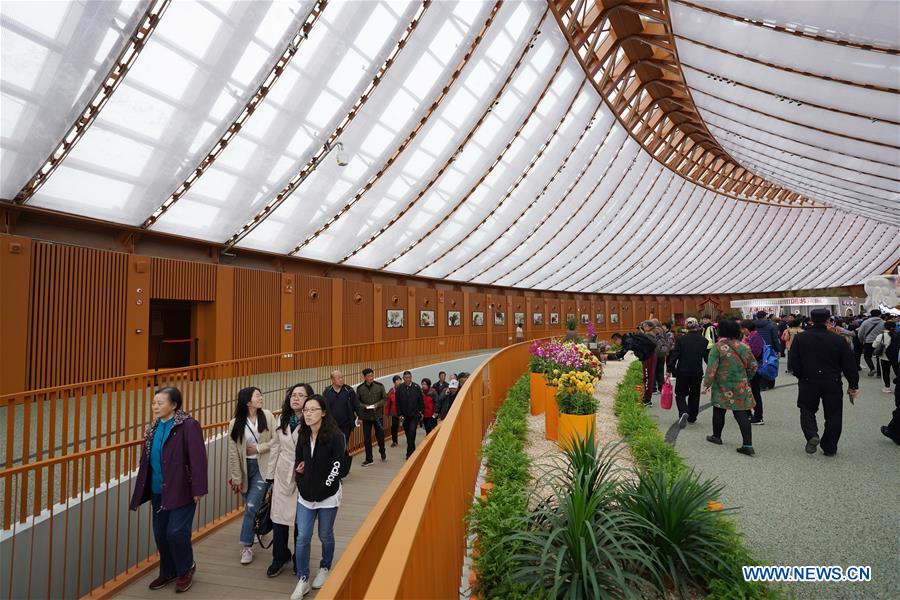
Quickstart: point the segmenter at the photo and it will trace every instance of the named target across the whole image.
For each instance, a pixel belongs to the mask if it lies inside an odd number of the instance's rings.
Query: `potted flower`
[[[549,364],[546,359],[547,351],[546,346],[539,342],[535,342],[529,349],[530,356],[529,360],[530,382],[530,409],[532,415],[537,415],[542,413],[545,409],[546,386],[544,376]]]
[[[599,378],[588,371],[570,371],[559,376],[556,400],[559,412],[558,421],[558,436],[560,444],[563,448],[571,448],[577,439],[585,440],[590,436],[595,436],[595,428],[597,405],[597,400],[594,395],[595,385]]]
[[[577,321],[574,315],[569,315],[566,320],[567,333],[566,334],[566,340],[574,340],[577,336],[576,331],[577,325]]]

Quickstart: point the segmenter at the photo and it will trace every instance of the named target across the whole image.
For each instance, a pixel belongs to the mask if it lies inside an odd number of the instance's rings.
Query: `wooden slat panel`
[[[373,284],[369,282],[344,280],[343,293],[344,297],[343,306],[343,329],[351,344],[360,343],[366,343],[374,341],[374,324],[372,319],[374,298]]]
[[[233,327],[234,332],[233,345],[233,359],[246,358],[274,354],[280,351],[280,319],[281,273],[246,269],[236,269],[235,274]]]
[[[33,299],[29,316],[29,353],[27,381],[30,389],[34,389],[118,376],[124,374],[125,286],[127,255],[77,247],[60,246],[36,241],[31,281]]]
[[[295,339],[295,347],[299,349],[322,348],[331,346],[333,342],[332,337],[332,318],[331,311],[333,295],[332,279],[323,277],[299,275],[295,294],[296,300]],[[355,342],[354,330],[345,323],[344,328]]]
[[[154,257],[151,261],[151,274],[150,297],[158,299],[197,301],[214,301],[216,285],[216,265],[210,264]]]

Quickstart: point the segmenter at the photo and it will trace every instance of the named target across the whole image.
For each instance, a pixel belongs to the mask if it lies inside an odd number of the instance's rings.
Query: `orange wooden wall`
[[[0,394],[139,373],[148,369],[149,301],[157,299],[192,301],[192,335],[199,338],[199,361],[206,363],[320,347],[450,335],[483,334],[473,347],[503,346],[515,336],[514,314],[525,313],[525,332],[551,335],[564,333],[566,314],[575,314],[582,332],[581,314],[604,314],[604,323],[596,327],[602,335],[631,329],[651,312],[664,319],[675,313],[696,314],[704,296],[636,296],[539,292],[406,279],[400,276],[359,273],[336,278],[303,273],[303,266],[291,262],[266,270],[148,256],[50,243],[0,233]],[[387,310],[404,310],[404,328],[387,328]],[[420,311],[435,311],[433,328],[420,323]],[[460,326],[448,325],[448,311],[460,311]],[[725,309],[731,297],[717,294],[711,298]],[[484,313],[484,325],[472,324],[472,312]],[[550,312],[559,313],[559,325],[549,326]],[[543,323],[535,327],[532,314],[542,314]],[[494,324],[497,312],[504,314],[504,324]],[[610,322],[612,312],[620,317],[617,325]],[[744,294],[734,298],[764,296],[769,294]]]

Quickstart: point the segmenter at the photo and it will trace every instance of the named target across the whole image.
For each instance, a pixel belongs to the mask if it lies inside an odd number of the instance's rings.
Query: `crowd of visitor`
[[[264,395],[258,387],[245,387],[237,393],[234,415],[227,427],[228,487],[244,499],[244,512],[239,537],[240,565],[252,564],[254,543],[264,544],[257,525],[264,506],[271,521],[272,562],[266,570],[269,577],[277,576],[290,564],[298,580],[292,598],[296,600],[324,585],[333,562],[335,546],[334,525],[342,497],[342,480],[349,475],[352,459],[348,442],[354,429],[361,424],[365,456],[362,467],[373,465],[373,433],[383,462],[387,460],[383,420],[391,419],[392,448],[397,446],[401,424],[407,441],[406,459],[413,455],[419,426],[427,436],[446,417],[469,374],[461,371],[450,379],[443,370],[434,384],[428,377],[414,384],[411,371],[395,376],[390,390],[376,380],[374,370],[366,367],[361,373],[363,380],[355,389],[345,383],[341,371],[331,371],[330,384],[318,395],[310,384],[300,382],[288,388],[278,417],[263,407]],[[152,404],[154,419],[147,429],[131,509],[151,500],[154,537],[160,554],[160,575],[149,584],[154,591],[175,581],[178,594],[190,589],[196,568],[191,545],[191,526],[198,501],[207,494],[207,455],[200,424],[183,410],[180,390],[168,387],[157,390]],[[315,578],[310,582],[310,549],[314,526],[322,546],[321,558]],[[290,526],[294,526],[293,543],[289,542]]]
[[[891,422],[881,428],[881,433],[900,445],[900,397],[898,393],[900,334],[896,334],[899,318],[877,310],[855,317],[834,317],[825,309],[815,309],[807,316],[782,317],[759,311],[750,320],[730,317],[687,319],[677,335],[670,325],[655,319],[643,321],[635,332],[612,335],[612,341],[621,345],[619,357],[630,351],[643,363],[643,403],[647,408],[653,405],[652,397],[662,392],[666,371],[675,378],[674,397],[678,412],[678,427],[683,428],[697,420],[701,393],[710,393],[713,410],[712,433],[706,440],[720,446],[726,411],[732,411],[741,431],[742,445],[737,451],[753,457],[752,425],[765,425],[763,392],[774,389],[778,371],[778,357],[787,358],[787,372],[798,379],[798,406],[806,453],[813,454],[820,447],[826,456],[835,456],[842,427],[843,390],[840,378],[846,378],[851,402],[857,398],[862,357],[868,369],[868,377],[881,377],[884,393],[894,393],[895,407]],[[820,404],[824,415],[824,430],[820,437],[816,417]]]

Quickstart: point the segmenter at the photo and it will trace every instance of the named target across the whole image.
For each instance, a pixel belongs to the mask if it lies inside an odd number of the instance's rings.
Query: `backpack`
[[[779,370],[779,359],[777,354],[769,344],[764,343],[763,355],[757,370],[757,374],[766,379],[774,381],[777,377]]]
[[[881,332],[876,338],[873,344],[873,350],[874,348],[873,356],[877,357],[881,357],[884,353],[886,348],[890,343],[892,336],[887,332]]]

